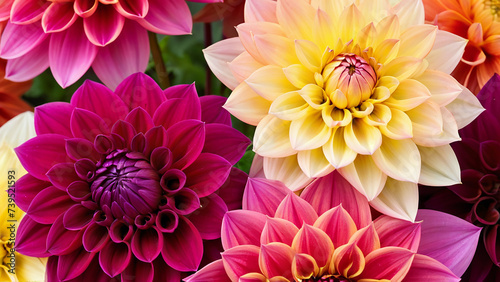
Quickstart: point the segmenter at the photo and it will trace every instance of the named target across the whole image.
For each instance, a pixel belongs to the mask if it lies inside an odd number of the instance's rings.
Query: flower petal
[[[150,31],[156,33],[171,35],[176,35],[189,34],[192,29],[192,23],[191,14],[188,6],[184,1],[168,0],[148,0],[149,8],[147,15],[142,19],[137,20],[140,24]]]
[[[229,278],[226,273],[222,259],[214,261],[204,267],[200,270],[184,279],[184,281],[188,282],[205,281],[213,281],[228,282],[232,282]]]
[[[241,246],[236,246],[222,253],[222,259],[224,267],[226,271],[227,276],[233,281],[238,281],[239,277],[245,274],[253,272],[260,272],[259,267],[259,247],[250,245],[245,245]]]
[[[231,127],[223,124],[206,124],[206,135],[204,147],[202,152],[204,152],[216,154],[222,157],[228,161],[233,165],[237,163],[242,158],[251,142],[245,135]]]
[[[253,141],[254,145],[254,151],[258,154],[265,157],[271,157],[275,158],[286,157],[295,154],[297,151],[293,149],[289,135],[291,121],[284,121],[272,115],[268,115],[259,122],[255,132]]]
[[[221,234],[221,228],[224,215],[228,210],[227,206],[221,198],[216,194],[212,194],[207,197],[200,199],[201,205],[202,207],[198,209],[193,213],[189,217],[189,219],[198,230],[202,239],[211,240],[220,238]]]
[[[49,67],[49,56],[47,51],[49,47],[50,38],[46,38],[45,40],[24,55],[20,57],[8,60],[5,72],[5,78],[15,82],[19,82],[26,81],[32,79],[40,74],[44,71]],[[30,68],[24,67],[29,64]]]
[[[224,217],[222,225],[221,238],[222,244],[225,250],[227,250],[240,245],[249,245],[260,246],[260,237],[263,229],[266,223],[266,216],[260,213],[251,211],[241,210],[235,210],[227,213]],[[250,219],[251,224],[248,223]]]
[[[283,200],[278,207],[276,211],[275,217],[284,219],[289,221],[293,223],[298,227],[302,226],[304,222],[311,225],[315,222],[318,216],[310,204],[293,193],[289,193]]]
[[[305,187],[312,179],[308,177],[304,174],[300,168],[296,155],[293,155],[288,157],[282,158],[264,158],[263,163],[263,170],[266,178],[274,180],[278,180],[285,184],[290,190],[295,191],[299,190]]]
[[[7,59],[14,59],[26,54],[37,46],[40,45],[47,36],[44,32],[41,25],[37,23],[26,25],[19,25],[8,22],[3,32],[0,42],[0,54],[2,58]]]
[[[278,218],[266,217],[266,223],[262,231],[260,239],[260,244],[267,244],[273,242],[280,242],[291,246],[295,236],[299,230],[293,223],[287,220],[282,219]]]
[[[57,276],[59,280],[69,280],[75,278],[81,274],[86,271],[87,268],[96,254],[97,253],[89,253],[82,248],[80,248],[69,254],[61,256],[59,256],[57,268]]]
[[[195,226],[187,219],[183,216],[179,216],[179,225],[173,233],[163,233],[164,241],[161,253],[164,260],[169,266],[178,271],[193,271],[197,270],[201,261],[203,252],[203,245],[201,237]]]
[[[460,61],[464,52],[467,40],[461,37],[446,31],[438,30],[436,35],[436,39],[434,45],[429,54],[425,58],[429,64],[428,69],[441,71],[449,75],[455,68]]]
[[[70,199],[66,192],[52,186],[50,186],[43,190],[34,197],[31,202],[30,206],[27,211],[27,214],[30,215],[31,219],[43,224],[51,224],[63,213],[75,203],[74,201]]]
[[[69,137],[73,137],[70,128],[70,121],[72,113],[74,106],[68,103],[62,102],[54,102],[50,103],[44,104],[35,108],[35,128],[37,135],[49,134],[54,133],[60,134]]]
[[[290,191],[282,182],[274,180],[262,178],[254,178],[250,177],[246,184],[243,196],[243,209],[254,211],[273,217],[277,208],[281,202]]]
[[[256,126],[262,119],[266,117],[269,111],[271,104],[271,102],[263,98],[254,91],[244,82],[234,87],[233,91],[224,106],[230,113],[239,119],[248,124]]]
[[[245,51],[245,50],[239,38],[232,38],[223,40],[216,43],[203,50],[204,55],[208,65],[217,78],[229,88],[234,89],[238,86],[239,82],[237,80],[233,75],[230,70],[227,64],[237,57],[239,55]]]
[[[132,252],[136,258],[142,261],[150,263],[159,255],[162,249],[163,245],[163,238],[162,233],[158,229],[153,227],[154,228],[142,229],[137,229],[134,234],[131,241],[131,248]]]
[[[205,124],[200,121],[194,120],[185,120],[174,125],[167,130],[167,134],[170,138],[167,147],[172,148],[176,148],[172,151],[173,155],[173,167],[181,170],[191,165],[198,157],[202,151],[205,138]],[[189,139],[189,142],[184,141]]]
[[[347,211],[340,205],[327,211],[320,216],[316,221],[313,226],[318,228],[324,231],[330,238],[333,244],[336,248],[347,243],[351,237],[357,230],[356,224]]]
[[[405,220],[414,221],[418,207],[418,185],[415,183],[399,181],[391,178],[388,178],[384,188],[378,196],[370,202],[370,205],[382,213]]]
[[[484,109],[476,97],[466,88],[462,86],[462,91],[455,100],[446,106],[446,107],[453,115],[456,121],[459,130],[471,122],[480,114],[484,111]]]
[[[374,221],[374,225],[380,240],[380,247],[386,247],[391,246],[400,247],[416,252],[419,246],[421,238],[421,223],[414,223],[407,220],[403,220],[394,218],[389,216],[380,216]]]
[[[129,107],[130,110],[140,107],[147,111],[153,117],[156,110],[166,99],[165,95],[156,82],[150,77],[142,73],[137,73],[129,76],[118,85],[115,92]]]
[[[104,247],[99,253],[99,263],[103,271],[111,277],[113,277],[123,272],[128,265],[131,259],[132,254],[129,243],[125,242],[119,243],[108,242]]]
[[[314,227],[308,224],[303,224],[302,228],[298,232],[293,240],[291,247],[298,253],[308,254],[312,256],[316,262],[319,268],[325,267],[330,260],[333,254],[334,250],[334,246],[329,236],[322,230],[316,227]]]
[[[454,274],[444,265],[432,258],[421,254],[416,254],[413,261],[409,271],[404,278],[404,281],[414,282],[421,281],[436,281],[451,282],[460,281],[460,278]]]
[[[374,162],[371,156],[358,155],[353,163],[338,170],[339,172],[347,181],[370,201],[377,197],[383,189],[387,179],[387,175],[380,170]]]
[[[394,140],[384,136],[383,139],[382,144],[378,150],[373,155],[373,160],[382,171],[389,176],[397,180],[417,183],[420,175],[421,167],[421,157],[418,149],[413,140],[409,139],[399,140]]]
[[[436,186],[447,186],[460,183],[460,166],[454,151],[448,144],[443,146],[435,147],[419,147],[420,154],[422,158],[422,164],[420,177],[418,183],[425,185]]]
[[[286,278],[290,281],[293,281],[293,276],[291,271],[292,267],[291,266],[293,258],[294,258],[295,252],[291,247],[282,243],[274,242],[266,245],[262,245],[259,257],[259,267],[263,274],[267,277],[281,276]]]
[[[209,153],[201,153],[195,161],[188,167],[183,170],[187,177],[186,186],[191,188],[201,198],[209,195],[215,192],[226,180],[231,170],[231,164],[223,158],[217,155]]]
[[[173,90],[173,88],[180,91],[179,87],[181,87],[183,92],[185,93],[182,97],[174,98],[169,97],[169,99],[161,104],[156,111],[153,117],[154,125],[163,125],[164,128],[168,128],[180,121],[190,119],[195,119],[199,120],[201,117],[201,106],[194,84],[188,85],[177,85],[166,90]],[[174,111],[176,114],[172,114]]]
[[[47,252],[46,245],[47,237],[50,229],[50,225],[39,224],[35,221],[29,216],[24,216],[20,222],[19,227],[17,231],[16,244],[16,251],[24,255],[38,257],[43,257],[51,255]]]

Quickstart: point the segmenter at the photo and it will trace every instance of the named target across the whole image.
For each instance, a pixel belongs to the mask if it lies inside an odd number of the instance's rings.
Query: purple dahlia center
[[[147,214],[157,209],[161,199],[162,191],[160,185],[158,172],[151,166],[147,158],[141,153],[124,150],[116,150],[106,156],[103,160],[98,163],[94,178],[91,184],[92,199],[102,208],[106,207],[110,209],[114,217],[118,218],[125,215],[131,218],[141,214]]]

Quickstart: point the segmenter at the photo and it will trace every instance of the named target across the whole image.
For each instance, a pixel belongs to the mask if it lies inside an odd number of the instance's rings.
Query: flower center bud
[[[161,197],[161,188],[157,171],[153,169],[145,156],[141,153],[122,150],[117,150],[108,155],[104,160],[97,164],[96,174],[94,180],[91,185],[92,198],[101,208],[108,207],[115,218],[119,218],[126,216],[133,218],[140,214],[144,215],[158,208]]]
[[[334,106],[340,109],[347,108],[356,107],[369,98],[376,83],[376,74],[372,67],[361,57],[357,55],[349,53],[338,54],[329,64],[328,62],[323,71],[324,89],[329,96]]]

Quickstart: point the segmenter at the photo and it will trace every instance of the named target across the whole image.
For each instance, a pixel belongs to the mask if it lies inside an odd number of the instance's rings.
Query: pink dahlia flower
[[[481,229],[458,218],[437,211],[421,210],[418,216],[419,222],[413,223],[383,215],[372,222],[368,205],[362,195],[353,189],[338,173],[334,173],[313,183],[304,190],[300,197],[288,191],[287,187],[277,181],[249,178],[243,201],[244,210],[230,211],[225,215],[222,227],[222,243],[225,250],[222,257],[185,280],[189,282],[202,281],[295,281],[310,282],[323,281],[327,282],[368,281],[457,281],[470,262]]]
[[[496,73],[485,85],[478,94],[478,98],[487,110],[468,126],[461,130],[462,141],[456,143],[452,146],[457,155],[461,168],[462,183],[444,188],[421,188],[422,207],[444,211],[463,218],[468,221],[483,228],[482,235],[483,239],[479,247],[470,269],[467,273],[471,281],[497,281],[500,276],[500,236],[499,232],[500,224],[500,123],[498,116],[500,109],[500,103],[496,97],[500,91],[500,76]]]
[[[50,66],[52,72],[57,82],[63,87],[73,84],[91,67],[97,75],[105,84],[114,89],[124,78],[133,73],[145,71],[149,57],[149,45],[147,31],[169,35],[190,34],[192,27],[192,21],[190,11],[184,0],[97,0],[93,1],[83,0],[54,1],[42,0],[4,0],[0,6],[0,21],[10,20],[0,41],[0,58],[9,59],[7,67],[7,78],[16,81],[24,81],[35,77]],[[219,2],[219,0],[194,0],[198,2]]]
[[[37,136],[18,147],[15,151],[28,173],[16,183],[16,201],[19,207],[27,212],[19,226],[16,250],[25,255],[43,257],[49,256],[47,271],[49,281],[93,278],[99,281],[109,281],[110,277],[117,277],[123,281],[179,281],[181,273],[198,269],[204,253],[204,245],[213,245],[220,236],[222,217],[228,209],[239,208],[244,186],[244,174],[232,167],[243,154],[250,141],[246,137],[231,127],[229,114],[221,108],[225,98],[213,96],[198,98],[194,85],[179,85],[163,90],[150,78],[140,73],[129,77],[113,92],[102,85],[88,81],[74,94],[70,103],[56,102],[43,105],[35,109],[35,127]]]

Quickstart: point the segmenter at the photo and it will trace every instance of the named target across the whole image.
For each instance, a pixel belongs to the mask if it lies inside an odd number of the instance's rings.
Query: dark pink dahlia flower
[[[465,219],[475,225],[483,227],[482,238],[477,252],[465,277],[465,281],[500,281],[500,148],[500,120],[498,116],[500,112],[500,101],[497,96],[500,91],[500,76],[496,73],[485,85],[477,96],[486,110],[474,121],[469,125],[461,130],[462,141],[451,144],[460,162],[462,184],[442,188],[430,187],[421,187],[420,191],[421,197],[421,206],[447,212]]]
[[[73,84],[91,67],[100,79],[111,88],[115,88],[124,78],[133,73],[145,71],[149,57],[148,31],[169,35],[190,34],[192,27],[191,13],[185,0],[1,0],[0,5],[0,22],[9,20],[0,42],[0,57],[9,60],[7,67],[7,78],[14,81],[23,81],[32,79],[50,66],[52,72],[57,82],[63,87]],[[221,2],[221,0],[193,0],[197,2]]]
[[[98,281],[108,281],[113,277],[126,281],[180,281],[181,273],[197,270],[204,254],[204,246],[216,244],[220,234],[222,218],[226,211],[240,206],[246,175],[232,167],[241,157],[250,141],[231,126],[229,114],[220,107],[226,99],[216,96],[198,97],[194,85],[178,85],[162,91],[151,78],[139,73],[129,77],[113,92],[102,85],[88,81],[74,94],[70,103],[55,102],[40,106],[35,111],[35,125],[37,136],[15,149],[19,159],[29,173],[16,183],[16,198],[18,206],[28,213],[19,225],[17,250],[22,254],[40,257],[48,256],[48,281],[65,281],[77,278],[81,281],[89,277]]]

